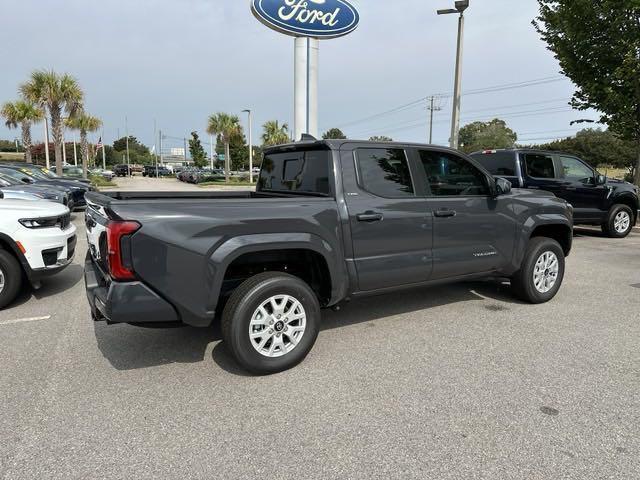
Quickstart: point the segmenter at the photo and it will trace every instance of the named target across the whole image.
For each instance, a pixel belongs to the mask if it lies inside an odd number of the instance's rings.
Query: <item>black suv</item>
[[[115,166],[113,170],[115,175],[118,177],[124,177],[129,176],[133,173],[132,172],[129,166],[125,164],[120,164]]]
[[[171,171],[167,167],[161,166],[156,167],[151,165],[145,165],[142,173],[143,177],[157,177],[155,176],[161,177],[172,176]]]
[[[564,199],[574,207],[574,223],[580,225],[601,225],[604,233],[611,237],[618,238],[626,237],[631,231],[637,220],[640,207],[639,203],[640,189],[630,183],[605,177],[578,157],[567,153],[524,149],[488,150],[471,154],[473,158],[484,166],[492,175],[510,180],[514,187],[547,190]]]

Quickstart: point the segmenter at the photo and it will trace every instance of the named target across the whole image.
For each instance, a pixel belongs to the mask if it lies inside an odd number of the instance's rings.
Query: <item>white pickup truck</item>
[[[76,242],[76,228],[71,222],[69,209],[65,206],[54,202],[19,200],[0,198],[0,310],[11,303],[20,291],[25,277],[36,289],[43,278],[61,271],[71,263],[74,257]]]

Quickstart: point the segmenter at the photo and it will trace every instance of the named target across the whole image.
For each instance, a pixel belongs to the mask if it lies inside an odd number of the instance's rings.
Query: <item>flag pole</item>
[[[102,156],[103,170],[106,170],[106,161],[105,146],[104,131],[104,127],[102,130],[102,139],[101,137],[102,143]]]

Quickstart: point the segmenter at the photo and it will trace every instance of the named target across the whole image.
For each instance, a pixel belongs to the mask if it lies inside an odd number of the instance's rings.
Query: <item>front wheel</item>
[[[514,293],[521,299],[527,302],[535,304],[548,302],[555,297],[562,283],[565,270],[565,257],[563,249],[558,242],[550,238],[542,237],[536,237],[530,241],[520,270],[512,277],[511,282]]]
[[[611,238],[623,238],[629,235],[633,227],[634,214],[630,207],[626,205],[616,205],[611,208],[608,214],[605,222],[602,226],[603,232]]]
[[[313,346],[318,334],[321,314],[318,299],[309,286],[299,278],[287,274],[275,272],[267,272],[255,276],[242,283],[232,294],[224,309],[222,317],[222,333],[224,340],[239,364],[249,371],[258,374],[272,374],[292,368],[305,358]]]
[[[18,262],[14,256],[7,251],[0,248],[0,309],[1,309],[10,304],[16,297],[20,290],[22,283],[22,271]]]

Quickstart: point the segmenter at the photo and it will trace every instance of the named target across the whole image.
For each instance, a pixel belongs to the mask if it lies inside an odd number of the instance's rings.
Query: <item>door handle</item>
[[[364,213],[358,214],[356,217],[358,221],[363,222],[371,223],[375,222],[382,221],[384,217],[381,213],[371,212],[366,212]]]
[[[436,210],[434,213],[435,217],[441,218],[454,217],[457,215],[457,212],[453,210],[446,209],[442,209],[440,210]]]

